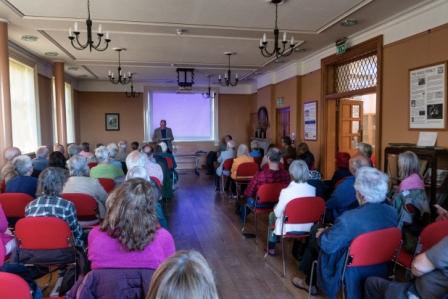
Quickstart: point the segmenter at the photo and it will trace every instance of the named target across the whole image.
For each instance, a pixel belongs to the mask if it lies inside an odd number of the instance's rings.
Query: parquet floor
[[[220,297],[224,299],[271,299],[307,298],[307,294],[303,291],[295,288],[290,281],[293,275],[299,275],[297,262],[291,257],[291,244],[288,244],[286,251],[288,258],[286,279],[281,276],[282,267],[280,246],[277,246],[278,257],[269,257],[265,262],[264,255],[267,221],[267,216],[262,216],[258,227],[259,237],[256,243],[254,239],[245,239],[241,233],[241,225],[238,217],[234,212],[234,200],[229,200],[225,195],[214,192],[213,178],[201,173],[200,178],[192,174],[186,173],[180,175],[180,179],[174,200],[166,204],[166,212],[169,219],[170,230],[175,240],[177,249],[195,249],[204,255],[214,272]],[[247,232],[254,232],[253,214],[248,219]]]

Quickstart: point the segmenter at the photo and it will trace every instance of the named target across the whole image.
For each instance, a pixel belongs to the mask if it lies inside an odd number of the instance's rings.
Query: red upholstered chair
[[[68,224],[63,220],[56,217],[26,217],[21,219],[16,223],[15,232],[17,243],[17,261],[25,264],[52,266],[50,265],[61,265],[75,263],[76,259],[75,250],[73,243],[73,234]]]
[[[9,299],[31,299],[31,292],[30,288],[28,284],[24,279],[17,275],[5,272],[0,272],[0,298]]]
[[[230,171],[232,167],[233,163],[233,159],[228,159],[223,162],[222,173],[220,177],[221,181],[221,191],[224,193],[225,186],[226,180],[230,175]]]
[[[99,164],[95,162],[91,162],[89,163],[88,164],[89,169],[91,169]]]
[[[99,183],[101,184],[104,190],[108,193],[112,192],[115,187],[115,181],[113,179],[107,178],[98,178]]]
[[[82,227],[90,227],[94,225],[99,223],[99,219],[97,217],[98,205],[95,199],[91,196],[87,194],[75,193],[62,193],[61,197],[73,203],[75,207],[77,215],[77,219],[78,219]]]
[[[246,162],[248,163],[243,163],[238,166],[236,173],[235,183],[236,185],[237,198],[239,198],[241,190],[241,186],[245,184],[248,184],[253,177],[259,169],[258,164],[254,162]]]
[[[13,224],[21,218],[25,217],[25,207],[34,199],[30,195],[23,193],[0,193],[0,203],[7,218],[9,222]]]
[[[156,185],[160,188],[162,188],[162,185],[160,181],[157,177],[151,176],[150,175],[150,179],[153,180]]]
[[[282,189],[287,186],[283,183],[270,183],[261,185],[257,191],[255,208],[246,204],[244,207],[244,214],[242,231],[244,234],[246,223],[246,217],[247,219],[246,212],[248,208],[254,213],[255,237],[257,236],[257,215],[263,213],[268,213],[272,211],[274,206],[278,202],[280,193]],[[267,205],[267,207],[263,207],[263,205]]]
[[[283,218],[281,231],[284,232],[284,224],[299,224],[316,223],[324,219],[325,209],[325,202],[322,198],[318,197],[303,197],[301,198],[296,198],[290,201],[286,206],[283,214]],[[281,238],[282,254],[283,271],[283,275],[286,276],[285,248],[284,243],[284,239],[302,239],[307,238],[310,236],[309,232],[289,232],[285,234],[282,234]],[[264,256],[267,257],[267,254]]]

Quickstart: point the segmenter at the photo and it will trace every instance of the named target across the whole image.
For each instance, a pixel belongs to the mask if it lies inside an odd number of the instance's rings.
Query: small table
[[[198,176],[200,175],[199,171],[200,167],[200,159],[201,157],[206,155],[206,152],[205,152],[200,151],[193,154],[175,154],[176,164],[177,162],[178,168],[176,169],[181,170],[185,170],[190,169],[192,168],[180,167],[179,166],[182,165],[194,165],[194,168],[192,169],[196,175]]]

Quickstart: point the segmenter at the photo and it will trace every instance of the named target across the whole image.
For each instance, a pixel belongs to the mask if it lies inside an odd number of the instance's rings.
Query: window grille
[[[339,93],[358,90],[376,86],[377,82],[377,58],[376,54],[375,54],[352,62],[337,66],[336,67],[336,78],[335,82],[336,86],[336,92]]]

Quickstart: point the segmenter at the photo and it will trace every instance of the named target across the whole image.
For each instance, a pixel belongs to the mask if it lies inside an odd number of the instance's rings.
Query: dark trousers
[[[366,279],[364,290],[365,288],[364,299],[408,299],[407,293],[412,284],[411,282],[404,282],[404,283],[386,280],[386,279],[378,277],[370,277]]]

